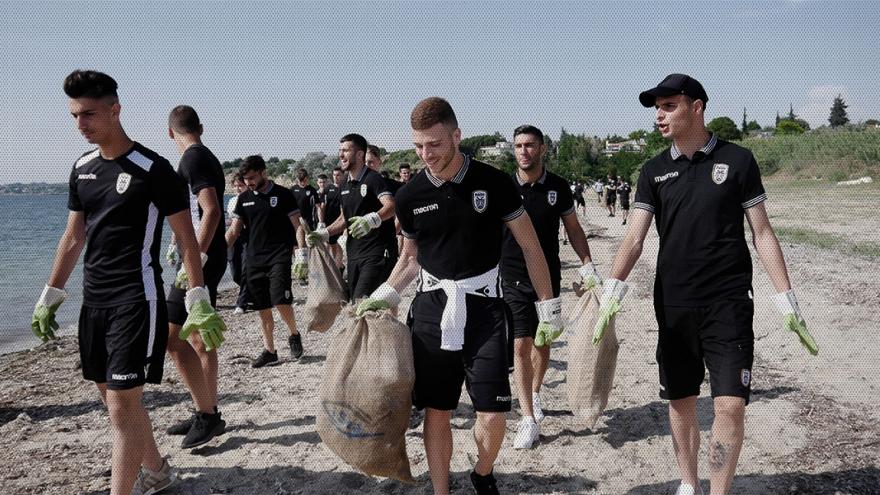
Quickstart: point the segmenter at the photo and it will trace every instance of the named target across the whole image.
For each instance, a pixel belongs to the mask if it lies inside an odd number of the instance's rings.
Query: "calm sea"
[[[50,273],[58,241],[64,230],[68,213],[66,195],[0,195],[0,211],[4,212],[0,220],[0,303],[0,353],[36,346],[40,342],[31,334],[30,325],[34,305],[44,286]],[[69,296],[58,312],[57,319],[65,333],[74,333],[82,298],[82,255],[66,286]],[[164,248],[170,240],[170,228],[166,224],[163,229],[163,278],[168,284],[174,276],[164,263]],[[232,284],[228,270],[221,287]]]

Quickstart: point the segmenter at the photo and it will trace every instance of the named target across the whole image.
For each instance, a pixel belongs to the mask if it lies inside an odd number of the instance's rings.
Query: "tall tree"
[[[748,127],[747,116],[746,107],[744,107],[743,113],[743,117],[741,125],[741,131],[744,137],[746,135],[748,131]]]
[[[716,135],[719,139],[728,140],[737,140],[741,138],[740,132],[733,120],[728,117],[718,117],[709,122],[706,127]]]
[[[776,116],[775,121],[775,125],[778,126],[780,122],[780,116],[778,110]]]
[[[846,110],[847,106],[839,93],[839,95],[834,99],[831,109],[829,120],[831,127],[838,127],[847,124],[849,121]]]
[[[790,102],[790,110],[787,118],[789,119],[787,120],[796,121],[797,119],[796,113],[795,115],[793,111],[793,106]]]

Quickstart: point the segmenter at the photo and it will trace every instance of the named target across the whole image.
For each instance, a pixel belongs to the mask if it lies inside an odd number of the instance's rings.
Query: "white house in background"
[[[642,152],[646,147],[646,143],[644,139],[640,139],[636,140],[630,140],[616,143],[612,143],[606,140],[603,153],[608,156],[615,154],[621,151],[636,152]]]
[[[513,147],[512,143],[504,141],[498,141],[494,146],[490,146],[484,147],[479,148],[479,154],[484,157],[496,157],[500,156],[505,153],[513,154]]]

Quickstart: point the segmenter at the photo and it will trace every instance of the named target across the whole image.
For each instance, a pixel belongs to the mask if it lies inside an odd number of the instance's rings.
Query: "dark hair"
[[[368,143],[366,139],[362,136],[354,133],[350,133],[342,137],[339,141],[341,143],[348,142],[352,142],[359,151],[367,152]]]
[[[326,174],[322,173],[318,175],[317,179],[322,180],[320,179],[327,180],[328,178],[328,176]]]
[[[535,136],[543,143],[544,135],[541,130],[534,126],[530,125],[523,125],[516,128],[513,135],[514,139],[521,134],[527,134]]]
[[[239,182],[244,183],[244,179],[243,175],[240,171],[234,173],[231,180],[234,185],[235,182]]]
[[[381,154],[380,149],[378,146],[371,144],[367,146],[367,151],[375,156],[379,158],[381,158]]]
[[[169,127],[176,132],[184,134],[200,134],[202,127],[198,114],[193,108],[187,105],[179,105],[172,109],[169,115],[168,122]]]
[[[301,180],[308,178],[309,174],[308,173],[304,168],[300,167],[297,171],[297,177],[300,181]]]
[[[115,80],[108,75],[100,72],[90,71],[75,70],[66,77],[63,84],[64,91],[68,97],[76,99],[84,97],[96,99],[108,97],[118,98],[117,90],[118,86]]]
[[[423,130],[428,129],[439,123],[443,124],[448,127],[457,128],[458,124],[455,114],[451,106],[445,99],[438,97],[429,97],[418,103],[411,113],[411,127],[415,130]]]
[[[335,172],[337,171],[341,173],[342,172],[343,172],[340,166],[337,166],[335,167],[331,170]]]
[[[410,164],[406,163],[402,163],[399,167],[399,171],[402,171],[403,169],[407,169],[411,170],[411,168]]]
[[[264,159],[259,155],[252,155],[245,158],[239,169],[239,173],[243,175],[249,172],[260,172],[266,170],[266,165]]]

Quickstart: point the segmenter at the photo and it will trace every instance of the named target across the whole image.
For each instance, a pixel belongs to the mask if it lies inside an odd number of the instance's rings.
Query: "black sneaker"
[[[256,360],[252,363],[252,368],[260,368],[269,365],[274,365],[278,364],[278,358],[277,353],[271,353],[267,350],[264,350]]]
[[[625,220],[623,220],[622,225],[626,225],[627,223],[627,221]]]
[[[291,352],[291,358],[295,360],[299,359],[303,354],[303,346],[301,340],[301,336],[298,332],[297,334],[291,335],[288,340]]]
[[[497,487],[495,478],[491,472],[487,475],[483,476],[479,475],[473,470],[470,474],[470,478],[475,490],[478,495],[501,495]]]
[[[181,447],[185,449],[193,448],[204,444],[208,442],[216,436],[225,433],[226,422],[221,417],[221,413],[217,412],[212,414],[206,413],[196,413],[194,423],[184,439],[182,443]]]
[[[195,412],[193,415],[170,426],[165,432],[169,435],[186,435],[190,430],[195,422]]]

